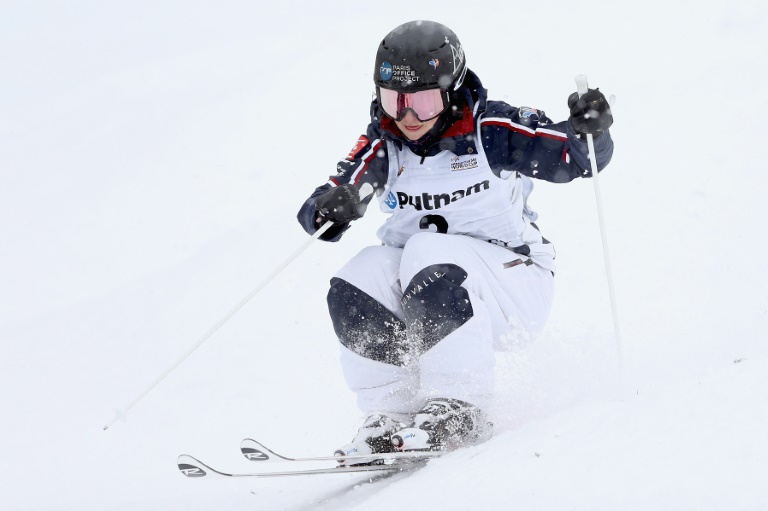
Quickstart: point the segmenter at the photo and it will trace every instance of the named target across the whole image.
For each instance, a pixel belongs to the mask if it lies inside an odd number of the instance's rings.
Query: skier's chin
[[[404,136],[410,140],[414,142],[415,142],[421,139],[426,134],[426,130],[420,129],[416,131],[403,131]]]
[[[436,118],[427,122],[419,123],[396,122],[396,124],[405,137],[409,140],[415,142],[424,137],[436,123]]]

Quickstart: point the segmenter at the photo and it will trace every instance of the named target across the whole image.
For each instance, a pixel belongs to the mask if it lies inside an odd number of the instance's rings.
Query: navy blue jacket
[[[431,156],[448,149],[459,156],[477,152],[476,146],[478,139],[482,141],[484,151],[493,171],[498,175],[503,171],[515,171],[528,177],[558,183],[569,182],[578,177],[591,178],[591,173],[586,140],[576,133],[568,120],[554,124],[543,112],[526,107],[518,108],[499,101],[487,101],[487,91],[473,71],[469,71],[459,92],[463,109],[460,116],[438,139],[429,141],[427,145],[411,142],[402,135],[391,119],[383,114],[375,99],[371,106],[371,122],[348,156],[337,164],[337,174],[330,177],[327,183],[317,188],[302,206],[297,219],[308,233],[314,233],[318,227],[315,199],[333,187],[350,182],[358,186],[368,182],[379,192],[387,181],[389,162],[385,140],[390,140],[399,145],[404,143],[419,156]],[[613,142],[609,132],[605,131],[594,139],[596,160],[599,172],[609,163],[613,152]],[[333,226],[320,238],[329,241],[337,241],[350,224]]]

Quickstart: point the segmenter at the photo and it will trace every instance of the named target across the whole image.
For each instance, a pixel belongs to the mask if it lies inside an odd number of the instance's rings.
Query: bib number
[[[419,223],[419,228],[423,230],[434,230],[430,227],[435,225],[435,232],[446,234],[448,231],[448,223],[445,218],[439,215],[427,215],[422,217]]]

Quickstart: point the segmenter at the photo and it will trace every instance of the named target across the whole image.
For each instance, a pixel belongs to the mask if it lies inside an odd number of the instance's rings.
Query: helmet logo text
[[[416,75],[416,70],[412,69],[410,65],[395,65],[391,67],[391,78],[393,81],[408,82],[420,82],[420,77]]]

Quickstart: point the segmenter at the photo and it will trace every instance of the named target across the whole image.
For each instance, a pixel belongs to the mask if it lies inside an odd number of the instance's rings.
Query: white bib
[[[554,249],[551,244],[545,244],[538,230],[530,224],[537,216],[525,203],[533,186],[528,178],[515,172],[504,172],[505,178],[497,177],[490,167],[483,151],[460,156],[446,150],[423,160],[404,145],[401,150],[392,142],[388,140],[389,175],[385,190],[378,198],[381,211],[391,215],[377,231],[378,238],[387,246],[402,247],[412,235],[425,230],[470,236],[474,238],[502,243],[511,248],[528,245],[532,261],[554,272]]]

